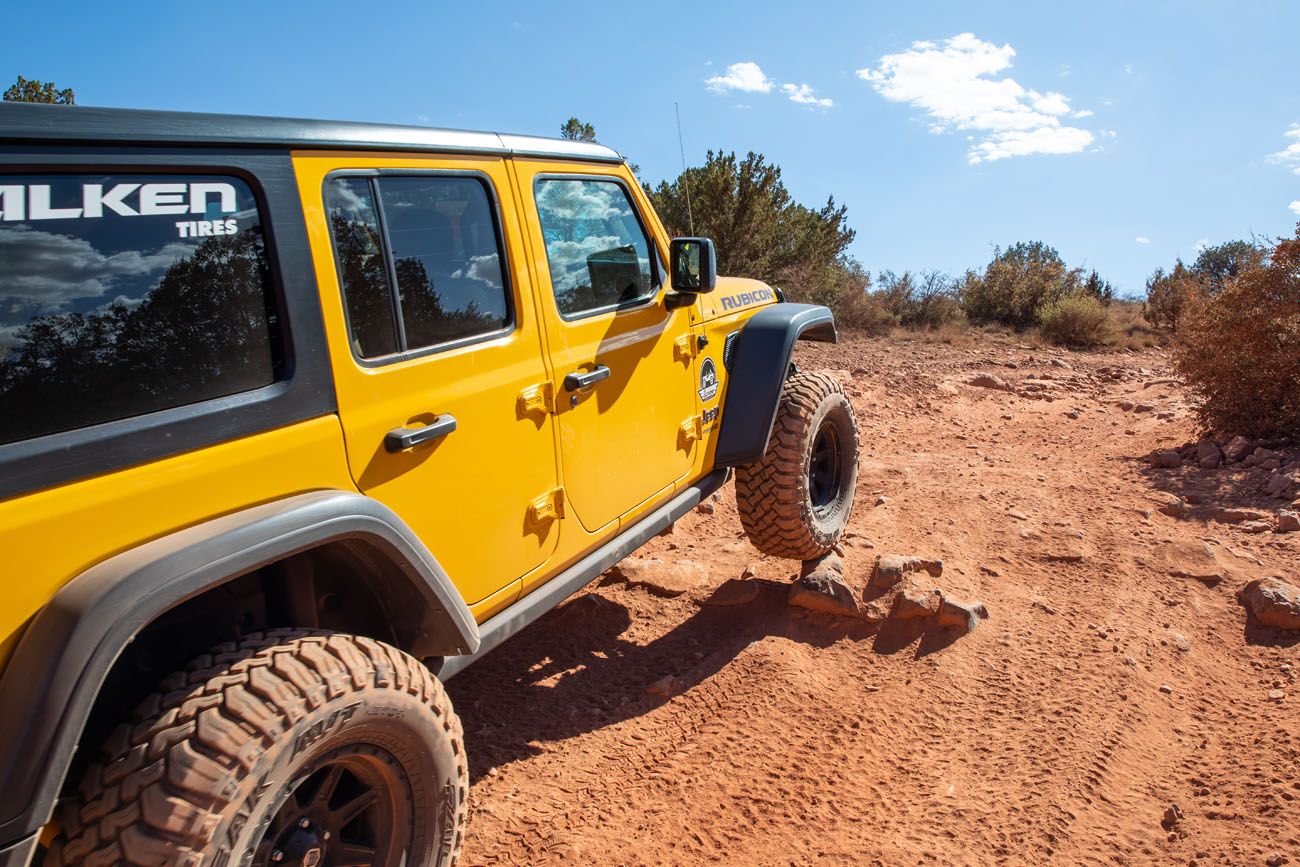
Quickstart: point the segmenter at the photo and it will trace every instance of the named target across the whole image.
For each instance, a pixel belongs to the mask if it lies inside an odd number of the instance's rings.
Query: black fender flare
[[[399,592],[423,601],[409,628],[413,653],[426,656],[474,653],[481,643],[477,623],[442,567],[403,521],[383,504],[355,492],[317,491],[266,503],[177,531],[111,557],[74,577],[31,620],[0,677],[0,841],[12,840],[38,829],[49,820],[81,734],[103,681],[121,652],[148,623],[179,604],[225,582],[292,555],[330,543],[343,542],[364,548],[367,557],[389,559],[412,586]]]
[[[733,350],[714,461],[716,467],[736,467],[756,462],[764,456],[796,340],[803,339],[835,343],[838,338],[833,314],[829,308],[811,304],[779,303],[758,311],[743,326]]]

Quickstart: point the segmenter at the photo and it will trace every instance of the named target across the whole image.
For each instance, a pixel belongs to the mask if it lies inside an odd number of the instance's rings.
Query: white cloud
[[[727,93],[733,91],[767,93],[773,89],[773,83],[755,62],[738,62],[728,66],[724,74],[707,79],[706,84],[709,89],[717,93]]]
[[[1300,200],[1290,202],[1289,208],[1294,214],[1300,215]]]
[[[1094,111],[1087,109],[1072,112],[1071,117],[1077,119],[1083,119],[1094,115]]]
[[[788,84],[781,84],[781,90],[795,103],[814,106],[822,108],[829,108],[833,106],[833,101],[829,98],[819,98],[815,96],[813,88],[807,84]]]
[[[967,158],[971,164],[1033,154],[1067,154],[1085,151],[1096,137],[1086,129],[1062,125],[1060,118],[1070,112],[1068,97],[1054,91],[1043,93],[1026,89],[1012,78],[999,78],[995,75],[1010,67],[1016,51],[1008,44],[1000,47],[966,32],[940,42],[917,41],[906,51],[883,56],[875,67],[859,69],[856,73],[889,101],[908,103],[925,111],[931,119],[931,132],[972,131],[976,133]]]
[[[1149,245],[1151,242],[1150,238],[1143,236],[1137,236],[1134,240],[1136,244],[1143,245]]]
[[[1295,174],[1300,175],[1300,124],[1293,124],[1284,134],[1284,138],[1292,140],[1284,149],[1269,156],[1269,161],[1290,167]]]

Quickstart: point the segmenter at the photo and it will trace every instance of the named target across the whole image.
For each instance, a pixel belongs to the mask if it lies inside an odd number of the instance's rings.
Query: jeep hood
[[[776,292],[768,285],[758,280],[732,277],[718,277],[714,291],[700,295],[697,308],[697,322],[703,323],[734,314],[743,313],[747,316],[754,311],[777,301]]]

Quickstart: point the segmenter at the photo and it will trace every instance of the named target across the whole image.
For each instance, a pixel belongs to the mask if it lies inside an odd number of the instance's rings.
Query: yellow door
[[[548,517],[547,496],[559,485],[552,422],[540,398],[549,380],[523,243],[504,160],[483,157],[391,158],[334,155],[298,158],[296,162],[320,283],[350,469],[359,488],[392,508],[427,544],[481,620],[515,599],[522,576],[542,564],[556,545],[558,519]]]
[[[625,179],[623,167],[563,166],[542,161],[514,160],[518,188],[533,250],[534,272],[554,375],[565,493],[572,511],[588,531],[595,531],[671,489],[689,471],[695,447],[696,388],[691,359],[689,309],[666,307],[664,281],[666,252],[650,231],[640,191]]]

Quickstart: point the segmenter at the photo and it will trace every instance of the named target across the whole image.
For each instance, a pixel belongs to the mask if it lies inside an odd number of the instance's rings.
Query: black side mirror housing
[[[670,261],[671,287],[674,291],[688,293],[705,293],[713,291],[716,285],[716,257],[713,243],[709,238],[691,237],[673,239],[670,243]]]

